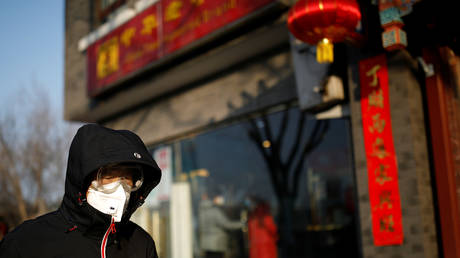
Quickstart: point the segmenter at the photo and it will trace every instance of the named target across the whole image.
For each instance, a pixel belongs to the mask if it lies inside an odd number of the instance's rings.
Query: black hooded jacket
[[[104,233],[108,230],[111,220],[110,216],[102,213],[95,209],[87,203],[85,198],[88,187],[88,176],[102,166],[110,163],[131,162],[142,164],[144,173],[144,182],[139,190],[132,193],[127,209],[120,223],[116,223],[116,232],[109,234],[106,250],[106,258],[113,258],[127,257],[134,258],[158,257],[154,242],[150,235],[137,225],[129,220],[130,216],[143,202],[152,189],[160,182],[161,172],[140,138],[135,134],[126,130],[113,130],[94,124],[89,124],[80,127],[70,146],[65,185],[65,194],[60,208],[55,211],[25,222],[7,235],[0,244],[0,258],[32,258],[36,257],[45,258],[71,257],[88,258],[96,258],[101,257],[101,243]]]

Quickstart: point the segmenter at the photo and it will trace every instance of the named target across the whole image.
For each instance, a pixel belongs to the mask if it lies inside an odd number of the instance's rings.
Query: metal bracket
[[[433,64],[427,64],[422,57],[417,57],[417,59],[421,66],[424,71],[426,77],[430,77],[434,75],[435,73]]]

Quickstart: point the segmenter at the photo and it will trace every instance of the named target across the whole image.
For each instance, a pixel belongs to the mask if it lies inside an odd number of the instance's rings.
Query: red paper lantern
[[[360,19],[361,15],[358,4],[355,0],[299,0],[290,10],[288,16],[288,28],[295,37],[311,45],[317,45],[317,59],[320,63],[333,61],[333,43],[341,42],[348,36],[353,34]]]

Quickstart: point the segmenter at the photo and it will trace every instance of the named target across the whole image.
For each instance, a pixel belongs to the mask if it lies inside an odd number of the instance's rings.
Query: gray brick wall
[[[405,52],[387,53],[391,118],[394,142],[397,160],[399,183],[403,221],[404,241],[402,245],[378,247],[373,245],[373,241],[370,208],[368,186],[367,167],[365,155],[359,91],[359,76],[357,64],[360,57],[358,53],[350,53],[355,58],[349,68],[350,82],[350,93],[351,117],[356,173],[357,191],[359,207],[362,251],[364,258],[396,258],[401,257],[434,258],[438,257],[438,251],[434,215],[433,198],[430,178],[425,127],[424,121],[422,99],[420,86],[412,71],[417,68],[415,61]]]
[[[65,92],[64,119],[68,119],[70,115],[85,112],[89,101],[86,95],[86,54],[78,51],[78,41],[91,31],[90,16],[90,1],[86,0],[66,0],[65,5]]]

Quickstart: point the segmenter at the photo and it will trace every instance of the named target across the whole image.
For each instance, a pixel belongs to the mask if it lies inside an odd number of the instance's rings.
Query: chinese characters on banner
[[[372,221],[372,225],[374,240],[374,244],[378,246],[402,244],[403,240],[402,218],[400,200],[397,165],[392,133],[389,98],[388,75],[385,55],[379,56],[363,60],[359,64],[360,81],[361,91],[361,108],[368,174],[369,191]]]
[[[87,51],[88,65],[88,95],[95,96],[103,88],[139,70],[149,64],[180,49],[196,40],[225,26],[276,0],[161,0],[156,3],[114,30],[88,47]]]

